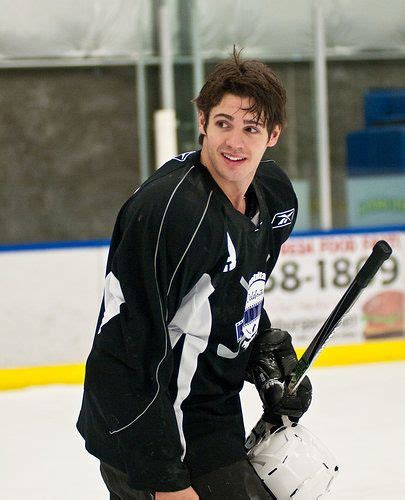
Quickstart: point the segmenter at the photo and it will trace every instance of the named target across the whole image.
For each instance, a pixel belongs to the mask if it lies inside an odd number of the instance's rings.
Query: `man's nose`
[[[226,145],[235,150],[242,149],[243,149],[244,145],[243,131],[235,130],[234,128],[227,136],[226,141]]]

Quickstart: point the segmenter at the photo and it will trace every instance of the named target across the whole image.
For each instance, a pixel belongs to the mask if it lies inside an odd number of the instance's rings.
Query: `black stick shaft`
[[[311,342],[293,370],[287,390],[291,393],[297,389],[303,378],[317,356],[340,322],[343,316],[348,312],[355,302],[362,291],[366,288],[381,266],[390,256],[392,252],[390,245],[385,240],[380,240],[374,246],[372,252],[355,277],[334,309]],[[266,433],[266,424],[262,417],[255,426],[246,441],[245,447],[247,451],[253,447]]]
[[[336,306],[310,344],[298,362],[292,373],[288,387],[289,393],[293,392],[297,389],[305,374],[340,322],[342,318],[351,308],[361,293],[367,286],[375,275],[383,263],[390,257],[392,250],[388,243],[383,240],[379,240],[374,246],[372,252],[357,274]]]

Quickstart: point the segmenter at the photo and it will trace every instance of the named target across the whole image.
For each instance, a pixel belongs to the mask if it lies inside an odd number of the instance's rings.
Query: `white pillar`
[[[154,113],[155,148],[155,156],[157,168],[161,166],[166,162],[178,154],[177,148],[176,125],[176,115],[174,109],[162,109]]]

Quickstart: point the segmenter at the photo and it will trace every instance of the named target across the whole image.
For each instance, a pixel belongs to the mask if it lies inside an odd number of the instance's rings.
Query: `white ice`
[[[310,373],[314,388],[314,398],[311,408],[301,422],[322,440],[336,456],[341,470],[333,490],[324,500],[393,500],[404,498],[405,484],[405,405],[403,384],[405,380],[405,362],[315,369]],[[108,496],[98,472],[98,462],[85,451],[82,440],[75,429],[75,423],[80,406],[81,390],[80,386],[48,386],[15,391],[0,392],[0,421],[1,429],[0,468],[1,486],[0,497],[9,500],[107,500]],[[248,383],[242,392],[246,427],[249,431],[260,415],[260,402],[253,388]]]

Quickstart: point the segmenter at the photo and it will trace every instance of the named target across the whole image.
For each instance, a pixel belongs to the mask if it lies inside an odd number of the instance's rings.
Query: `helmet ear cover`
[[[336,460],[324,444],[309,431],[299,423],[291,423],[278,428],[274,433],[267,432],[264,438],[249,450],[248,457],[256,472],[276,499],[311,500],[317,499],[329,492],[332,483],[337,475],[339,469],[337,465]]]

